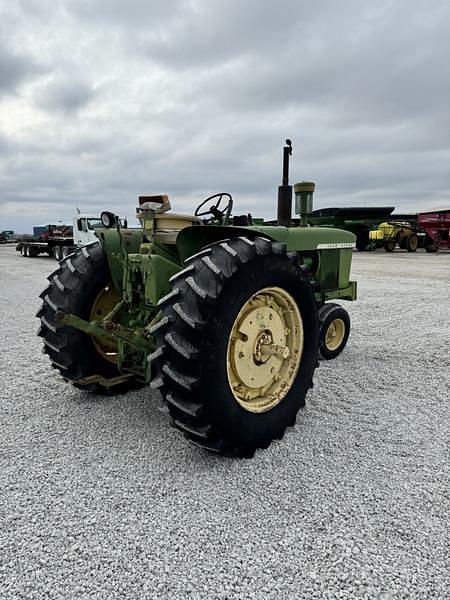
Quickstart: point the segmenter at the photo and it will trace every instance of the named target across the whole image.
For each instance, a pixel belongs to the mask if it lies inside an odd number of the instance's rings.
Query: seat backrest
[[[195,225],[202,225],[203,223],[200,218],[190,215],[185,215],[173,213],[157,213],[155,216],[154,228],[155,226],[155,238],[166,244],[175,244],[178,233],[183,229]]]

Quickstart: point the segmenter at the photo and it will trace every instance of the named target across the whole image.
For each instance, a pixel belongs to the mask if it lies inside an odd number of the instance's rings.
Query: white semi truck
[[[16,249],[25,257],[35,257],[41,254],[46,254],[50,256],[54,256],[58,261],[61,260],[77,248],[84,246],[96,240],[95,232],[95,228],[103,227],[98,216],[83,214],[78,214],[73,220],[73,226],[67,225],[50,225],[40,228],[35,228],[35,235],[30,239],[22,240],[17,244]]]

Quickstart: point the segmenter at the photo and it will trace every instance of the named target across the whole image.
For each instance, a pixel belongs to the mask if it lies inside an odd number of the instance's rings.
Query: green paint
[[[325,302],[325,292],[330,293],[334,290],[348,290],[344,299],[356,300],[356,287],[351,289],[355,291],[349,296],[349,281],[352,256],[352,250],[351,246],[355,244],[356,236],[351,232],[329,227],[288,227],[269,225],[255,225],[247,227],[226,227],[218,226],[190,227],[183,230],[178,236],[177,243],[181,257],[186,258],[198,252],[202,247],[215,242],[232,237],[243,236],[251,237],[259,235],[275,241],[285,243],[288,251],[297,251],[303,253],[304,261],[310,265],[315,265],[314,276],[320,287],[320,296]],[[321,246],[334,246],[343,245],[351,247],[337,248],[321,248]]]
[[[152,369],[147,357],[154,349],[154,340],[149,328],[159,319],[157,304],[160,299],[171,291],[170,277],[182,269],[184,260],[211,243],[238,236],[254,237],[261,236],[271,240],[285,243],[288,251],[297,251],[303,263],[310,267],[311,275],[316,284],[315,296],[318,303],[333,299],[356,300],[356,283],[349,280],[353,246],[355,242],[355,235],[351,232],[329,227],[292,226],[288,228],[266,223],[261,219],[254,219],[254,225],[245,227],[215,225],[191,226],[180,231],[175,244],[162,244],[156,237],[154,213],[142,218],[143,229],[127,229],[120,232],[115,229],[100,229],[97,233],[107,257],[114,286],[123,299],[102,322],[87,322],[74,315],[62,315],[63,322],[90,335],[117,341],[119,369],[124,373],[135,373],[148,382]]]

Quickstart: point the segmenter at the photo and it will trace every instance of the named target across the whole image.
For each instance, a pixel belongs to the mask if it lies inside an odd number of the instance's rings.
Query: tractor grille
[[[338,288],[339,270],[339,258],[340,250],[323,250],[321,253],[321,285],[322,291],[326,291],[333,290]]]

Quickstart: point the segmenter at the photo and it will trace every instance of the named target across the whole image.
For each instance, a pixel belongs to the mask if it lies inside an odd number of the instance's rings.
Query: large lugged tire
[[[400,237],[398,242],[399,244],[400,249],[406,250],[407,236],[403,236],[401,237]]]
[[[109,294],[113,294],[110,272],[102,246],[98,243],[78,250],[71,256],[61,261],[57,270],[48,277],[50,284],[40,296],[43,300],[43,304],[37,315],[42,323],[37,334],[43,338],[45,352],[49,357],[53,367],[60,371],[62,376],[81,389],[100,394],[122,393],[131,387],[135,387],[136,383],[132,380],[109,389],[97,383],[82,386],[76,383],[81,379],[94,375],[100,375],[106,378],[116,377],[120,374],[112,352],[107,352],[108,348],[103,347],[90,336],[80,331],[57,322],[54,314],[59,310],[74,314],[86,320],[91,320],[93,309],[101,293],[104,299]],[[96,313],[98,319],[100,314]]]
[[[151,387],[159,389],[170,414],[172,424],[192,442],[211,451],[230,456],[251,457],[257,448],[267,448],[273,439],[280,439],[288,426],[294,425],[298,411],[305,403],[305,397],[311,385],[318,354],[318,318],[312,283],[295,252],[287,254],[285,245],[262,238],[250,239],[240,237],[213,244],[185,261],[186,268],[171,278],[172,291],[159,302],[162,318],[152,329],[157,341],[157,349],[151,358],[155,376],[151,383]],[[283,354],[262,357],[269,347]],[[251,383],[255,376],[261,387]]]
[[[411,234],[413,235],[408,236],[406,242],[406,248],[408,252],[416,252],[416,251],[418,247],[418,236],[415,234]]]
[[[339,305],[334,303],[325,303],[319,310],[320,329],[319,338],[319,353],[320,357],[326,360],[331,360],[337,357],[342,351],[347,343],[350,331],[350,318],[346,310]]]

